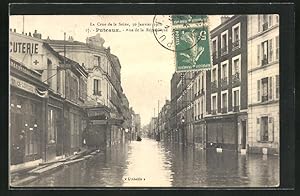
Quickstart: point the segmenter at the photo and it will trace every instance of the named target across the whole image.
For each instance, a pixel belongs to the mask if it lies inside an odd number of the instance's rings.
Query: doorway
[[[241,136],[242,149],[246,149],[246,121],[244,120],[245,121],[241,121],[242,129],[242,138]]]

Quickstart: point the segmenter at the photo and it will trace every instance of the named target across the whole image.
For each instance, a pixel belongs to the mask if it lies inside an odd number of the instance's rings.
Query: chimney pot
[[[31,32],[29,32],[29,36],[31,36]]]
[[[37,30],[35,30],[34,33],[37,33]]]
[[[14,29],[14,32],[16,32],[16,29]]]

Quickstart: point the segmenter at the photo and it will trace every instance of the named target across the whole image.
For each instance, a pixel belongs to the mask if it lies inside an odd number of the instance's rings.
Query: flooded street
[[[256,187],[275,186],[279,185],[279,156],[249,154],[242,155],[232,151],[225,151],[218,153],[213,150],[206,150],[196,149],[192,147],[184,147],[180,145],[167,144],[144,138],[141,142],[134,141],[127,144],[117,145],[91,158],[63,168],[50,175],[46,176],[27,185],[27,186],[52,187]]]

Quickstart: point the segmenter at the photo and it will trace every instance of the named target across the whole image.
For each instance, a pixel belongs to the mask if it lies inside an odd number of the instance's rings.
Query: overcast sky
[[[170,80],[175,70],[174,59],[174,52],[168,50],[162,47],[156,40],[152,32],[103,32],[99,34],[104,38],[105,42],[104,47],[110,46],[112,53],[119,57],[121,65],[121,80],[123,89],[129,100],[130,105],[137,114],[138,112],[141,116],[142,125],[149,123],[152,116],[157,116],[158,100],[159,100],[161,109],[166,99],[170,99]],[[95,24],[112,22],[119,23],[127,23],[131,24],[138,21],[142,23],[152,23],[153,19],[152,15],[142,16],[133,15],[131,16],[71,16],[64,15],[38,16],[32,16],[26,15],[24,18],[24,32],[33,32],[36,30],[41,33],[43,39],[50,37],[50,39],[64,39],[64,31],[68,36],[73,36],[74,40],[85,42],[86,37],[95,35],[95,32],[88,32],[87,29],[91,30],[96,27],[90,27],[91,22]],[[15,29],[21,34],[23,25],[23,16],[10,16],[10,28]],[[210,16],[209,20],[210,30],[220,24],[220,16]]]

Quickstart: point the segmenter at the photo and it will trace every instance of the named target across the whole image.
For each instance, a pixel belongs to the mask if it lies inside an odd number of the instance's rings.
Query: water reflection
[[[192,147],[184,147],[181,145],[167,144],[144,138],[142,142],[132,142],[128,144],[120,145],[110,148],[90,159],[68,166],[57,172],[30,184],[29,186],[78,187],[159,187],[251,187],[275,186],[279,184],[279,160],[278,156],[266,156],[253,154],[241,155],[232,151],[225,151],[218,153],[214,150],[206,150],[196,149]]]

